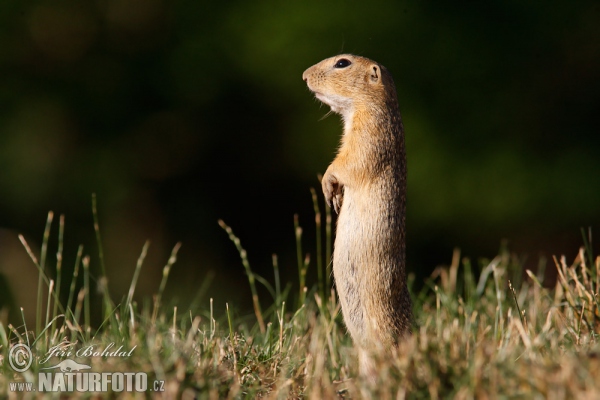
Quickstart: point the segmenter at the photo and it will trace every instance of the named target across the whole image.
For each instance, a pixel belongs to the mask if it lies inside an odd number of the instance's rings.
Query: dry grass
[[[334,292],[325,294],[326,282],[320,281],[314,288],[298,291],[296,298],[281,288],[275,259],[275,286],[253,273],[240,242],[226,225],[222,224],[237,247],[252,288],[256,323],[250,324],[235,320],[229,311],[215,319],[211,303],[205,312],[197,316],[186,310],[166,310],[159,303],[176,255],[176,248],[165,268],[164,279],[153,304],[141,307],[131,301],[135,287],[135,278],[125,304],[114,305],[105,287],[105,323],[94,331],[85,312],[90,292],[85,283],[78,296],[71,291],[73,302],[38,311],[47,318],[35,331],[0,323],[0,396],[39,398],[41,393],[18,394],[9,391],[9,381],[35,381],[39,367],[35,361],[31,370],[23,374],[15,373],[6,363],[9,346],[20,341],[32,344],[38,358],[54,345],[81,347],[85,344],[105,345],[114,341],[136,350],[129,359],[88,359],[93,371],[145,371],[153,379],[165,380],[166,392],[145,394],[104,393],[96,396],[110,398],[307,398],[322,399],[349,398],[433,398],[480,399],[495,398],[600,399],[600,318],[598,295],[600,272],[600,257],[595,259],[587,247],[582,248],[576,260],[552,259],[559,278],[554,288],[541,286],[542,276],[520,271],[518,263],[506,252],[489,261],[482,261],[475,274],[468,259],[461,260],[457,251],[450,266],[436,270],[421,292],[413,293],[415,321],[414,333],[398,351],[378,356],[379,378],[375,385],[357,378],[356,355],[342,323]],[[255,283],[265,284],[274,297],[270,300],[258,299]],[[43,273],[41,291],[53,299],[54,283]],[[299,250],[298,264],[300,280],[309,266],[309,258]],[[133,275],[138,276],[143,260],[143,254]],[[84,270],[86,258],[79,256]],[[292,308],[287,304],[294,302],[300,306]],[[318,223],[321,214],[315,205]],[[39,268],[42,263],[31,257]]]

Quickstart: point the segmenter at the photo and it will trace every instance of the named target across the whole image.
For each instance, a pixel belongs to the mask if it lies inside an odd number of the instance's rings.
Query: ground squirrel
[[[410,331],[412,317],[411,302],[406,283],[405,255],[406,165],[404,135],[394,82],[391,75],[385,67],[367,58],[345,54],[326,59],[303,72],[303,79],[318,99],[343,117],[344,129],[338,154],[329,166],[322,179],[322,187],[327,202],[338,214],[333,260],[334,277],[346,326],[358,348],[361,373],[369,375],[375,371],[368,354],[378,350],[388,350]]]

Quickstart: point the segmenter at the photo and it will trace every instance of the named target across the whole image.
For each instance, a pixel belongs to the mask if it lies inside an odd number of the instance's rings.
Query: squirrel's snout
[[[310,67],[304,71],[302,75],[302,78],[304,82],[308,83],[309,71],[310,71],[312,67]]]

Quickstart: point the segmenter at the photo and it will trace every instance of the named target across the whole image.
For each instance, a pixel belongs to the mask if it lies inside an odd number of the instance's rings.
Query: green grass
[[[119,302],[111,298],[104,271],[100,231],[94,199],[94,220],[102,270],[97,291],[90,289],[90,259],[79,247],[73,277],[61,276],[64,226],[64,218],[59,218],[57,258],[50,260],[48,245],[54,216],[49,213],[39,260],[21,236],[22,242],[39,272],[38,303],[35,327],[9,325],[0,320],[0,398],[9,393],[9,382],[36,380],[40,360],[51,347],[61,344],[64,349],[75,349],[93,345],[100,350],[111,343],[135,350],[129,358],[100,358],[76,359],[91,365],[95,372],[147,372],[150,379],[164,380],[166,392],[146,395],[158,398],[323,398],[450,398],[465,399],[508,398],[543,399],[600,398],[600,318],[598,292],[600,285],[600,257],[594,259],[588,237],[575,261],[554,257],[547,267],[556,269],[558,280],[554,287],[542,287],[543,271],[522,273],[518,260],[506,250],[491,260],[481,260],[476,268],[456,250],[449,267],[437,269],[418,293],[413,290],[415,325],[413,335],[395,352],[378,357],[379,379],[375,385],[358,378],[355,352],[341,320],[339,303],[330,287],[331,216],[327,211],[324,224],[317,197],[313,193],[318,244],[305,243],[296,219],[295,227],[298,250],[297,265],[299,281],[305,283],[307,269],[317,268],[318,281],[291,291],[291,285],[280,281],[277,257],[273,258],[273,280],[254,274],[240,240],[224,222],[219,222],[241,257],[240,273],[246,273],[251,290],[254,318],[236,318],[229,305],[225,310],[214,310],[212,299],[199,314],[180,308],[165,308],[161,300],[180,245],[176,245],[164,268],[162,280],[152,301],[137,304],[134,299],[137,280],[142,272],[148,244],[143,247],[137,264],[131,267],[132,279],[128,295]],[[22,374],[13,372],[7,361],[10,346],[19,342],[31,345],[35,359],[30,370]],[[90,303],[94,296],[101,296],[103,322],[97,326],[90,326]],[[69,287],[68,301],[62,302],[58,295],[60,287]],[[102,393],[100,398],[131,397],[128,393]],[[271,297],[259,298],[257,285],[265,286]],[[49,263],[55,262],[56,279],[50,279]],[[43,309],[42,295],[49,299]],[[304,248],[316,248],[311,255]]]

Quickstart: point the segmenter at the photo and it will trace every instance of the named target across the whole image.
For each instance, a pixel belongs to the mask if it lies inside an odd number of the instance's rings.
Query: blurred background
[[[78,244],[83,244],[94,276],[100,274],[91,208],[91,193],[96,193],[111,294],[117,300],[126,294],[143,242],[152,241],[137,291],[139,299],[155,294],[171,249],[180,240],[183,244],[165,295],[184,309],[212,275],[202,301],[214,296],[219,311],[226,301],[243,310],[250,307],[250,292],[236,249],[216,221],[221,218],[239,235],[254,270],[272,280],[271,254],[278,253],[284,282],[296,282],[294,213],[304,228],[305,252],[314,249],[314,218],[310,187],[320,188],[316,174],[323,173],[334,157],[342,126],[336,115],[320,120],[329,110],[314,100],[300,77],[305,68],[342,51],[366,56],[383,64],[394,74],[406,131],[408,159],[408,264],[420,283],[437,265],[450,263],[454,246],[473,259],[495,256],[503,242],[528,265],[536,265],[540,255],[565,254],[571,261],[582,243],[580,227],[591,227],[600,235],[600,44],[600,4],[589,1],[472,3],[467,7],[424,2],[371,1],[305,1],[301,2],[166,0],[28,1],[7,0],[0,3],[0,305],[35,312],[37,271],[18,241],[17,234],[22,233],[38,256],[48,210],[55,211],[47,265],[52,276],[56,258],[58,214],[65,214],[64,275],[72,273]]]

